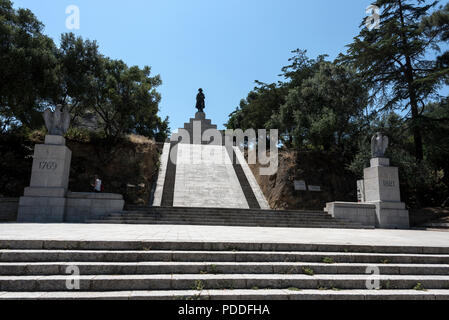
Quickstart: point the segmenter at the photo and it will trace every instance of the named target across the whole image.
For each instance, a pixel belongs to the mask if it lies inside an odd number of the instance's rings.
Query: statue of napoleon
[[[205,96],[203,92],[203,89],[199,88],[201,89],[198,90],[199,92],[196,98],[196,108],[199,110],[197,111],[203,113],[205,108]]]

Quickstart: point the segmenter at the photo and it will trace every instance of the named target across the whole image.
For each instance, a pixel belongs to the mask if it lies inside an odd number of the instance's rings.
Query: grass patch
[[[209,265],[211,266],[207,266],[205,270],[201,270],[200,273],[200,274],[204,275],[208,274],[212,274],[216,275],[221,273],[218,269],[217,265]]]
[[[295,292],[301,291],[301,289],[293,287],[291,287],[286,290],[293,291],[297,291]]]
[[[386,281],[384,286],[382,286],[382,289],[386,290],[390,290],[391,286],[390,281],[388,280]]]
[[[192,288],[193,290],[202,291],[204,290],[205,286],[203,282],[204,281],[198,280],[194,282],[196,283],[195,284],[193,288]]]
[[[413,290],[420,291],[427,291],[424,286],[420,283],[417,283],[415,287],[414,286]]]
[[[315,274],[314,270],[310,268],[303,267],[302,269],[303,273],[309,276],[314,276]]]
[[[328,264],[334,264],[335,262],[332,258],[328,257],[324,257],[326,258],[323,258],[322,262]]]
[[[341,289],[334,287],[331,289],[334,291],[341,291]]]

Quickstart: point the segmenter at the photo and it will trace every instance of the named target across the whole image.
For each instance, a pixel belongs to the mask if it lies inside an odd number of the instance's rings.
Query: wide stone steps
[[[288,219],[302,218],[329,219],[333,218],[328,214],[303,213],[291,214],[286,214],[280,213],[276,214],[272,213],[260,213],[256,214],[252,213],[238,213],[216,212],[204,213],[206,212],[181,212],[175,211],[173,212],[150,212],[146,213],[140,212],[132,212],[116,213],[108,215],[110,216],[124,216],[136,218],[141,217],[156,216],[154,217],[165,215],[169,216],[182,217],[188,215],[194,217],[202,217],[206,216],[215,217],[221,217],[228,218],[226,217],[255,218],[265,218]]]
[[[408,290],[307,290],[300,290],[296,288],[284,289],[244,290],[240,289],[228,290],[192,290],[128,291],[85,292],[0,292],[0,300],[112,300],[221,300],[333,300],[343,300],[341,301],[353,300],[449,300],[449,290],[428,290],[424,291]]]
[[[0,300],[17,299],[219,299],[300,299],[362,299],[449,299],[449,247],[412,247],[271,243],[165,242],[132,241],[128,242],[104,241],[15,241],[1,240],[0,245]],[[73,279],[69,274],[75,265],[79,271],[80,290],[70,290],[66,284],[73,284]],[[369,290],[368,285],[379,279],[379,290]],[[376,268],[380,272],[376,279],[371,273]]]
[[[183,213],[211,213],[218,214],[222,213],[231,214],[257,214],[255,215],[263,214],[288,215],[295,214],[302,215],[300,214],[311,215],[320,215],[324,216],[329,215],[323,211],[305,210],[272,210],[250,209],[241,209],[235,208],[231,209],[227,208],[213,208],[191,207],[150,207],[131,205],[126,205],[125,209],[127,212],[138,213],[138,212],[145,213],[176,213],[174,212]]]
[[[358,225],[342,224],[335,223],[331,224],[319,223],[309,223],[297,224],[287,223],[279,224],[281,223],[272,224],[260,222],[261,223],[241,222],[223,222],[214,220],[194,221],[188,220],[184,221],[164,220],[111,220],[106,219],[104,220],[88,220],[87,223],[96,224],[126,224],[137,225],[142,224],[165,225],[183,225],[224,226],[247,227],[262,227],[285,228],[316,228],[357,229],[361,229],[362,227]]]
[[[427,223],[422,226],[428,228],[433,229],[449,229],[449,223],[442,223],[434,222],[432,223]]]
[[[115,220],[145,220],[188,220],[192,221],[205,220],[214,220],[228,222],[265,222],[274,223],[278,222],[282,223],[289,222],[296,223],[311,222],[326,223],[339,222],[343,221],[333,219],[329,217],[325,218],[313,217],[289,217],[285,218],[281,217],[269,217],[271,216],[263,217],[237,217],[215,216],[211,215],[205,216],[194,216],[172,215],[166,215],[160,216],[156,215],[140,216],[130,216],[126,214],[121,215],[112,215],[104,217],[104,219]]]
[[[163,208],[139,208],[134,206],[127,208],[134,210],[126,212],[110,214],[99,219],[91,220],[87,222],[92,223],[121,224],[162,224],[185,225],[204,225],[227,226],[268,227],[303,228],[346,228],[351,229],[366,228],[359,224],[348,222],[332,218],[330,215],[324,212],[304,211],[280,211],[248,209],[222,209],[169,207]]]
[[[114,217],[108,217],[105,219],[100,219],[98,220],[131,221],[144,221],[142,222],[151,221],[182,221],[180,222],[191,221],[198,222],[205,221],[231,223],[235,221],[232,217],[228,218],[212,217],[175,217],[171,216],[163,217],[136,217],[136,218],[125,216],[116,216]],[[241,219],[240,223],[258,223],[275,224],[296,223],[298,224],[315,223],[341,224],[342,222],[334,220],[308,219],[280,219],[268,218],[263,220],[259,219]]]
[[[52,251],[56,250],[71,251],[82,251],[91,250],[103,252],[106,251],[148,251],[152,250],[157,251],[208,251],[219,252],[226,251],[241,252],[245,251],[264,252],[275,252],[279,253],[290,252],[341,253],[348,254],[352,253],[363,254],[387,254],[416,255],[449,255],[449,247],[389,246],[365,245],[340,245],[334,244],[273,242],[269,243],[253,242],[237,242],[181,241],[100,241],[89,241],[79,240],[75,241],[57,240],[0,240],[0,250],[9,252],[13,250],[20,251],[26,251],[43,250]]]
[[[110,275],[80,276],[80,291],[137,290],[157,290],[226,289],[230,290],[239,289],[267,288],[272,289],[298,288],[305,289],[333,288],[340,289],[366,289],[366,283],[372,279],[369,275],[319,275],[311,276],[300,274],[271,274],[267,275],[261,274],[226,274],[222,275],[184,274],[180,275],[174,274],[162,274],[158,275]],[[59,276],[0,276],[0,291],[67,291],[67,275]],[[421,275],[417,276],[403,275],[379,275],[381,288],[392,289],[413,289],[419,282],[425,289],[449,289],[449,276],[428,276]]]
[[[265,252],[215,251],[161,251],[157,250],[139,251],[105,251],[83,250],[78,251],[74,250],[0,250],[0,262],[62,262],[66,261],[85,262],[139,262],[150,261],[181,262],[323,262],[327,261],[330,263],[357,263],[384,264],[391,263],[410,264],[414,263],[419,264],[449,264],[449,255],[395,254],[325,252]]]
[[[202,262],[26,262],[22,263],[0,263],[0,276],[47,275],[63,275],[70,266],[76,265],[82,275],[93,275],[160,274],[242,274],[302,274],[310,270],[315,274],[365,274],[368,267],[375,267],[379,269],[381,274],[398,275],[449,275],[449,265],[445,264],[438,265],[414,264],[374,264],[352,263],[336,263],[332,264],[318,263],[294,262],[215,262],[214,264]]]

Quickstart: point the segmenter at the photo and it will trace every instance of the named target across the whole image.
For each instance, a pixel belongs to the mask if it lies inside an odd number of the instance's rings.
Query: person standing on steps
[[[94,188],[94,192],[96,193],[100,193],[104,191],[102,181],[97,174],[96,176],[95,174],[94,180],[94,184],[91,186]]]

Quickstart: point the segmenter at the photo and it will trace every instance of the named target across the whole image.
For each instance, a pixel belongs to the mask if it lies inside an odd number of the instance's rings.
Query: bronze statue
[[[205,96],[203,92],[203,89],[199,88],[201,89],[198,90],[199,92],[196,98],[197,102],[196,103],[196,107],[198,110],[198,112],[204,112],[205,106]]]
[[[46,126],[50,135],[55,135],[62,136],[66,133],[69,128],[70,124],[70,114],[68,108],[61,105],[57,105],[54,112],[49,109],[45,110],[43,114]]]
[[[389,138],[381,133],[377,133],[376,135],[372,137],[371,144],[372,157],[375,158],[380,158],[384,157],[389,144]]]

